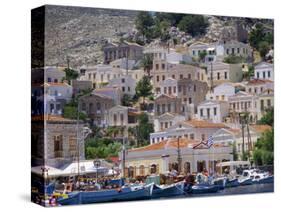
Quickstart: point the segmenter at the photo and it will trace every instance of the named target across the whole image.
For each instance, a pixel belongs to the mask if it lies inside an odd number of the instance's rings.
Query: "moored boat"
[[[239,186],[239,183],[237,178],[233,179],[227,179],[225,185],[226,188],[232,187],[236,187]]]
[[[72,193],[66,198],[62,198],[57,200],[57,202],[61,205],[87,204],[91,203],[106,202],[119,201],[138,200],[147,199],[151,197],[152,193],[152,189],[154,184],[150,184],[137,189],[135,188],[133,189],[129,187],[118,189],[101,190],[97,191],[81,191],[73,193]]]
[[[185,193],[184,188],[184,181],[176,183],[169,185],[165,185],[161,186],[154,184],[152,192],[152,198],[168,197],[173,196],[181,195]]]
[[[218,192],[220,189],[220,187],[216,185],[203,184],[200,184],[192,186],[189,192],[189,193],[196,194],[214,193]]]
[[[225,188],[227,179],[226,177],[220,177],[222,178],[218,178],[214,180],[213,179],[213,184],[219,187],[220,190],[223,190]]]

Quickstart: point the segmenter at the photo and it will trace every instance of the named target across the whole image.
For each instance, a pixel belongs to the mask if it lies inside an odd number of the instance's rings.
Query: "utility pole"
[[[76,134],[77,138],[77,142],[76,146],[77,152],[77,157],[78,173],[77,171],[78,177],[78,188],[80,188],[80,179],[79,181],[80,173],[80,148],[79,133],[79,98],[78,96],[77,103],[78,101],[77,110],[77,124],[76,122],[77,126],[76,125],[77,129],[77,133],[76,131],[77,135]]]
[[[212,62],[210,63],[211,67],[210,78],[210,90],[212,94],[213,92],[213,63]]]
[[[68,54],[67,56],[67,68],[69,71],[70,67],[70,60]]]
[[[126,160],[125,156],[126,152],[125,143],[125,138],[123,135],[123,139],[122,152],[122,174],[124,178],[125,176],[125,158]]]
[[[243,113],[239,113],[240,120],[242,132],[242,158],[244,161],[245,155],[245,146],[244,131],[244,126],[245,128],[244,122],[244,118],[245,118]]]
[[[182,173],[181,172],[181,164],[182,160],[181,156],[180,143],[180,139],[178,135],[177,142],[177,148],[178,158],[177,156],[178,164],[178,174]]]

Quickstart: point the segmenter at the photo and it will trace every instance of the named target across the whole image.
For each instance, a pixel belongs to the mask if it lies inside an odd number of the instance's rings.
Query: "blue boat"
[[[120,201],[139,200],[147,199],[151,197],[152,193],[153,184],[151,184],[142,187],[138,189],[133,189],[129,187],[118,189],[103,190],[97,191],[83,191],[73,192],[69,194],[67,198],[61,198],[57,200],[58,204],[63,205],[87,204],[91,203],[106,202]]]
[[[241,179],[238,181],[240,186],[251,185],[253,184],[253,180],[251,178],[247,178],[245,179]]]
[[[200,184],[192,186],[189,192],[190,193],[195,194],[199,194],[214,193],[218,192],[220,189],[220,187],[216,185],[203,184]]]
[[[225,188],[226,184],[227,178],[223,177],[222,178],[218,178],[213,181],[213,184],[219,187],[220,190],[223,190]]]
[[[256,184],[263,184],[274,183],[274,176],[272,175],[273,176],[268,176],[260,178],[258,179],[256,178],[252,181]]]
[[[168,197],[173,196],[181,195],[185,193],[184,188],[184,182],[178,182],[180,183],[176,183],[169,185],[161,186],[154,184],[152,192],[152,198]]]
[[[239,186],[240,185],[238,181],[238,179],[234,178],[236,179],[227,179],[225,185],[226,188],[235,187]]]

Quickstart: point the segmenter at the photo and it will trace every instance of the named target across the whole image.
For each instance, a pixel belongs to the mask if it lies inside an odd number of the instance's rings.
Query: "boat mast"
[[[126,151],[125,142],[125,138],[123,135],[122,150],[122,169],[123,177],[125,177],[125,169],[126,161],[125,163],[126,159],[126,155],[125,157]]]
[[[80,151],[79,135],[79,95],[77,98],[77,120],[76,127],[77,133],[76,131],[77,135],[76,133],[77,139],[77,143],[76,147],[77,151],[77,163],[78,167],[76,168],[78,168],[77,173],[78,177],[77,175],[78,181],[78,188],[80,188],[80,183],[79,179],[80,173],[80,153],[79,149]]]

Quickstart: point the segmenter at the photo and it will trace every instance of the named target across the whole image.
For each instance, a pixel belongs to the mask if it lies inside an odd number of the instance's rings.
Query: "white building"
[[[269,80],[258,79],[254,79],[249,81],[245,84],[245,88],[246,92],[247,92],[254,95],[258,95],[264,92],[265,90],[270,89],[274,90],[274,82]]]
[[[44,67],[44,78],[45,76],[44,82],[48,82],[51,83],[51,82],[55,83],[62,82],[63,79],[65,78],[66,74],[63,70],[64,69],[63,67],[47,66],[48,67]]]
[[[178,81],[175,79],[172,78],[168,78],[164,80],[159,83],[160,85],[160,94],[162,94],[178,96]]]
[[[239,114],[241,113],[248,112],[249,114],[250,121],[254,121],[253,122],[257,121],[258,117],[257,116],[257,104],[255,100],[255,96],[246,92],[242,91],[240,91],[235,94],[235,95],[229,97],[228,100],[230,112],[230,117],[232,118],[232,122],[237,124],[238,122],[239,124],[240,120]]]
[[[160,142],[170,138],[185,138],[193,140],[204,141],[210,137],[214,133],[218,130],[222,128],[229,128],[229,127],[222,123],[213,123],[208,121],[192,119],[192,120],[187,121],[179,122],[163,131],[155,132],[150,134],[150,142],[151,144]]]
[[[215,123],[220,123],[224,122],[225,118],[228,116],[229,108],[228,102],[224,101],[210,100],[206,100],[198,105],[198,113],[197,115],[198,119],[204,120],[211,121]]]
[[[274,68],[273,64],[265,62],[263,62],[259,63],[259,64],[255,66],[254,75],[256,79],[265,79],[272,80],[273,82],[274,78]]]
[[[241,82],[243,78],[242,65],[243,64],[230,64],[222,62],[217,61],[215,62],[209,63],[207,67],[208,74],[208,78],[211,79],[211,75],[213,79],[213,84],[216,85],[226,82]]]
[[[179,122],[181,122],[185,120],[185,118],[184,116],[170,113],[166,113],[164,114],[163,114],[154,119],[154,130],[155,132],[162,131],[174,125]]]
[[[229,41],[221,41],[223,40],[213,43],[208,43],[196,42],[189,46],[189,54],[194,58],[199,58],[201,53],[206,53],[205,62],[207,63],[217,61],[223,61],[224,58],[231,55],[240,56],[245,57],[243,58],[248,58],[252,56],[252,52],[251,47],[247,44],[242,43],[235,40]]]
[[[130,76],[137,81],[139,81],[144,75],[144,71],[140,69],[138,70],[129,70],[118,68],[114,68],[110,65],[100,64],[93,67],[85,68],[84,67],[85,72],[83,74],[80,78],[80,80],[88,80],[92,81],[94,89],[95,88],[100,88],[107,84],[112,80],[124,76]]]
[[[207,101],[208,100],[212,100],[227,101],[229,96],[233,96],[235,93],[235,86],[231,83],[224,83],[220,84],[215,87],[214,86],[213,92],[209,92],[206,96]]]
[[[220,129],[212,135],[215,144],[222,144],[224,145],[233,144],[236,146],[236,150],[239,158],[240,160],[242,155],[243,149],[243,140],[241,127],[239,128]],[[259,138],[261,137],[262,133],[266,132],[267,130],[271,130],[271,127],[267,125],[249,125],[249,141],[248,138],[248,133],[245,127],[244,136],[244,150],[245,152],[252,151],[254,146],[258,139]]]
[[[44,85],[46,98],[47,106],[45,109],[48,114],[50,114],[61,115],[64,105],[70,101],[72,97],[72,86],[66,83],[45,83]]]
[[[109,110],[108,114],[109,126],[127,126],[128,124],[128,107],[123,106],[119,105],[118,105],[116,106],[115,106],[110,109]]]
[[[135,94],[136,82],[135,78],[134,80],[131,76],[124,75],[126,76],[123,76],[110,80],[107,86],[109,87],[113,87],[118,88],[122,91],[123,94],[128,94],[132,96],[136,95]]]
[[[190,56],[186,53],[182,53],[178,52],[174,49],[172,48],[168,48],[156,47],[154,48],[149,48],[145,49],[144,54],[149,54],[153,55],[153,58],[156,59],[160,60],[164,60],[168,63],[173,64],[178,64],[182,62],[192,62],[192,60]]]

